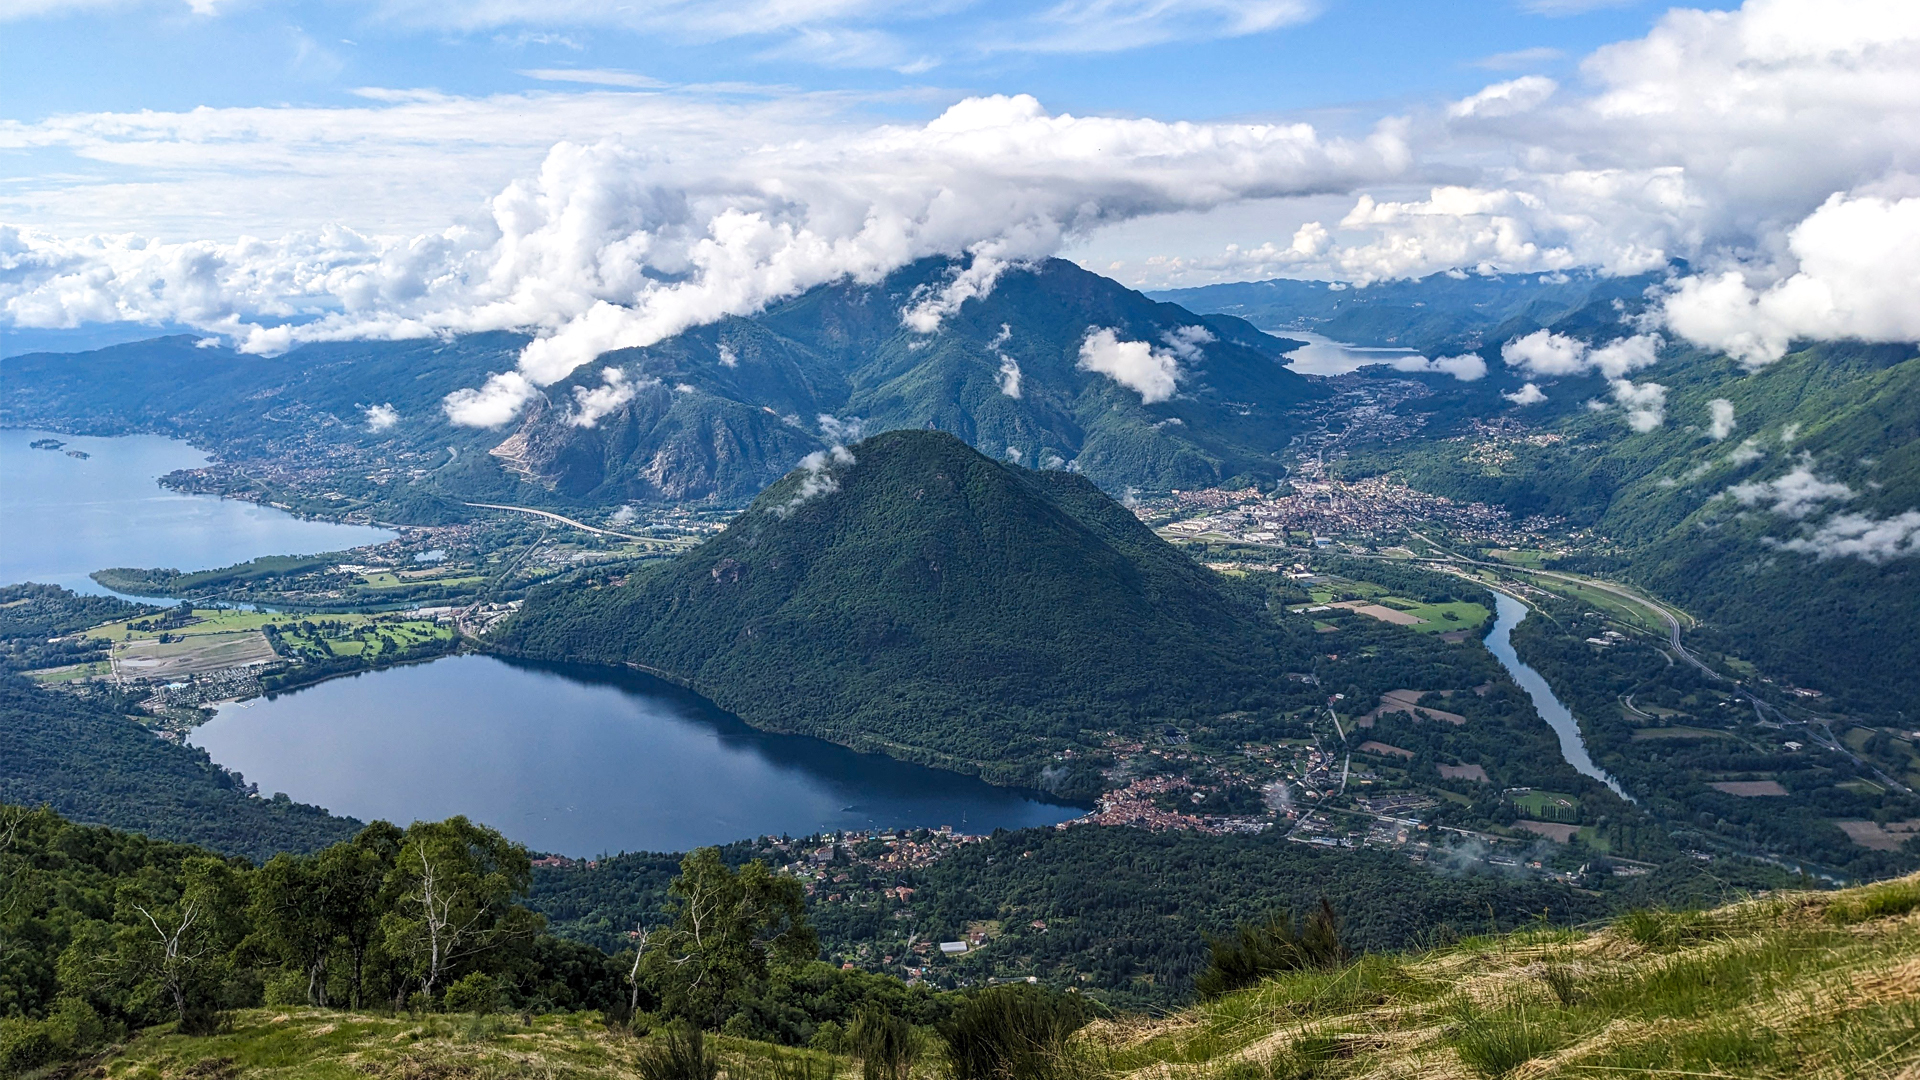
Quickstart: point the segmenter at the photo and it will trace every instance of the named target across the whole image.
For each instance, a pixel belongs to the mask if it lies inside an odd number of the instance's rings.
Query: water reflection
[[[802,834],[851,828],[951,825],[968,833],[1057,823],[1083,811],[1036,793],[997,788],[976,779],[848,750],[816,739],[759,732],[690,692],[639,673],[574,665],[530,664],[486,656],[464,656],[331,681],[268,700],[225,706],[192,740],[260,786],[358,818],[406,822],[466,813],[537,849],[579,856],[626,850],[676,850],[770,833]]]

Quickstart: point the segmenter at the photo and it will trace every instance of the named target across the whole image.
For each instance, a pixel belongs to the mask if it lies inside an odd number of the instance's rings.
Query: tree
[[[803,889],[797,880],[775,874],[757,859],[736,871],[725,865],[717,848],[708,847],[687,854],[669,890],[675,908],[673,925],[653,932],[640,962],[668,1013],[716,1027],[743,1001],[761,995],[775,966],[790,967],[815,958],[819,940],[806,919]]]
[[[385,942],[395,956],[404,959],[410,968],[397,993],[402,995],[411,981],[415,981],[430,1000],[455,965],[490,950],[512,935],[534,932],[538,920],[509,902],[529,888],[532,866],[526,848],[503,837],[500,833],[459,816],[435,823],[416,823],[407,829],[386,881],[390,907],[382,922]]]
[[[173,1015],[182,1030],[203,1030],[221,1004],[220,991],[233,951],[245,934],[245,885],[240,870],[215,857],[197,856],[182,861],[177,895],[165,898],[167,882],[141,881],[126,890],[116,920],[120,925],[104,952],[92,953],[94,971],[113,973],[128,985],[132,1001],[155,1003]]]
[[[334,845],[316,855],[317,869],[335,884],[330,906],[333,925],[350,963],[348,979],[350,1008],[361,1008],[366,968],[370,953],[378,943],[384,911],[383,892],[386,880],[393,873],[404,836],[402,830],[385,821],[374,821],[348,842]]]

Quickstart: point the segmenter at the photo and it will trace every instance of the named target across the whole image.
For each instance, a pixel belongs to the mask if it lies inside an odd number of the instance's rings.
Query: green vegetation
[[[1920,937],[1912,917],[1920,878],[1833,893],[1775,893],[1716,909],[1643,909],[1603,926],[1574,930],[1534,926],[1502,935],[1465,938],[1420,950],[1285,965],[1245,987],[1158,1017],[1109,1015],[1082,997],[1019,984],[947,996],[921,1014],[863,1003],[817,1029],[811,1050],[639,1016],[634,1023],[609,1023],[610,1012],[513,1009],[525,969],[497,962],[498,1014],[476,996],[471,1014],[324,1008],[302,1003],[229,1008],[217,1032],[169,1021],[139,1031],[91,997],[58,994],[43,1012],[15,1011],[0,1023],[0,1042],[14,1071],[88,1051],[97,1076],[132,1079],[251,1075],[308,1076],[635,1078],[639,1080],[826,1080],[858,1070],[873,1080],[944,1076],[971,1079],[1109,1080],[1150,1071],[1213,1079],[1427,1075],[1473,1078],[1591,1072],[1823,1080],[1900,1076],[1920,1064],[1920,985],[1911,972]],[[227,877],[229,904],[277,895],[254,872],[137,839],[92,834],[48,848],[43,814],[8,849],[10,888],[58,878],[72,901],[139,890],[186,893],[197,879]],[[268,979],[265,992],[302,994],[307,980]],[[243,906],[271,921],[284,906]],[[7,908],[8,929],[21,927],[22,905]],[[470,971],[455,986],[483,987]],[[69,940],[114,941],[80,931]]]
[[[1247,728],[1314,697],[1278,675],[1308,662],[1304,622],[1275,623],[1260,594],[1235,589],[1170,546],[1083,478],[1062,472],[1031,472],[993,462],[945,433],[898,431],[868,439],[820,471],[800,470],[766,492],[721,535],[668,565],[614,584],[591,575],[532,593],[521,613],[490,640],[508,651],[569,660],[634,665],[684,683],[756,726],[791,731],[1007,783],[1047,784],[1059,791],[1086,794],[1103,786],[1095,754],[1110,735],[1233,713]]]
[[[111,568],[92,572],[92,579],[106,588],[130,595],[156,597],[190,597],[203,595],[225,586],[242,585],[319,569],[341,561],[339,555],[322,555],[308,556],[267,556],[225,568],[185,573],[172,569]]]
[[[76,633],[111,619],[125,619],[155,614],[157,609],[110,597],[82,596],[56,586],[33,584],[0,586],[0,669],[22,671],[92,663],[106,659],[106,646],[100,641]]]
[[[44,689],[23,678],[0,675],[0,802],[47,806],[77,821],[107,824],[167,840],[199,844],[220,853],[263,859],[282,851],[311,851],[350,835],[358,823],[328,815],[323,809],[292,802],[284,795],[255,798],[242,777],[215,765],[201,749],[160,738],[127,716],[132,703],[107,690],[83,696]]]

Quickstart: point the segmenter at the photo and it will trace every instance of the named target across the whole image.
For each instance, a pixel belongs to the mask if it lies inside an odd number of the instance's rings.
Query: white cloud
[[[1729,454],[1728,461],[1735,466],[1742,466],[1766,457],[1766,452],[1760,448],[1756,440],[1750,437],[1745,440]]]
[[[835,445],[827,450],[815,451],[802,458],[798,466],[802,481],[789,500],[772,510],[776,515],[783,518],[808,501],[840,491],[839,479],[831,471],[836,466],[850,466],[856,463],[855,457],[844,445]]]
[[[640,389],[662,385],[659,379],[649,378],[636,383],[630,380],[623,369],[611,367],[602,370],[602,385],[595,387],[576,386],[572,389],[576,408],[567,418],[567,422],[573,427],[594,428],[601,419],[629,403]]]
[[[738,368],[739,361],[738,356],[728,344],[722,342],[718,348],[718,361],[721,366],[729,368]]]
[[[1202,346],[1216,342],[1216,336],[1204,326],[1198,325],[1175,327],[1162,335],[1162,342],[1169,347],[1180,360],[1191,362],[1201,359],[1203,354]]]
[[[398,423],[399,415],[391,404],[374,404],[364,410],[368,431],[375,433],[383,432],[393,427]]]
[[[1510,71],[1549,63],[1562,59],[1565,54],[1557,48],[1541,46],[1493,54],[1474,61],[1473,66],[1492,71]]]
[[[1636,335],[1618,339],[1598,348],[1578,339],[1542,329],[1509,341],[1502,346],[1502,359],[1509,366],[1537,376],[1554,377],[1598,372],[1610,379],[1619,380],[1632,372],[1656,364],[1662,341],[1657,335]]]
[[[1447,111],[1449,118],[1458,119],[1477,117],[1505,117],[1528,111],[1542,104],[1555,93],[1559,86],[1554,80],[1540,76],[1525,76],[1518,79],[1491,85],[1449,106]]]
[[[1516,367],[1532,374],[1550,377],[1583,373],[1586,369],[1587,343],[1571,337],[1554,333],[1543,329],[1509,341],[1502,346],[1502,359],[1509,367]]]
[[[1920,511],[1910,510],[1893,517],[1881,519],[1868,515],[1849,513],[1837,514],[1822,523],[1808,536],[1778,543],[1782,548],[1816,555],[1820,559],[1851,557],[1878,564],[1896,558],[1920,555]]]
[[[1727,493],[1744,506],[1766,506],[1778,515],[1796,519],[1805,517],[1827,501],[1852,499],[1856,493],[1844,483],[1821,480],[1804,464],[1772,481],[1751,481],[1730,487]]]
[[[1501,396],[1518,406],[1527,406],[1547,401],[1547,396],[1534,382],[1527,382],[1519,390],[1505,393]]]
[[[839,279],[872,282],[913,260],[933,255],[969,256],[967,267],[902,314],[915,329],[927,331],[1010,267],[1051,254],[1070,238],[1130,216],[1352,185],[1405,167],[1405,148],[1390,130],[1360,141],[1323,138],[1307,125],[1204,125],[1047,114],[1031,97],[993,97],[961,101],[927,124],[859,129],[785,124],[793,106],[761,110],[694,107],[684,117],[630,94],[626,98],[664,124],[648,146],[616,138],[555,145],[533,177],[512,182],[489,201],[487,220],[410,236],[371,236],[331,227],[270,241],[157,243],[135,236],[70,241],[28,230],[0,230],[0,310],[19,326],[67,326],[94,320],[173,321],[228,335],[249,351],[271,352],[310,340],[411,337],[510,328],[534,332],[515,375],[450,399],[449,416],[496,426],[532,393],[606,350],[633,347]],[[464,103],[408,101],[389,107],[425,131],[436,108],[475,124]],[[173,145],[196,154],[209,136]],[[312,127],[326,118],[304,113],[297,122]]]
[[[1170,351],[1157,349],[1146,341],[1122,341],[1114,330],[1107,328],[1090,328],[1080,346],[1077,368],[1106,375],[1117,383],[1140,394],[1143,404],[1153,404],[1166,401],[1174,395],[1181,374],[1178,355]]]
[[[1792,340],[1850,338],[1878,341],[1920,341],[1920,305],[1913,300],[1920,287],[1920,199],[1851,198],[1837,193],[1788,234],[1788,247],[1798,270],[1770,285],[1754,286],[1747,271],[1736,269],[1684,279],[1664,302],[1666,323],[1688,339],[1723,351],[1752,367],[1783,357]]]
[[[816,419],[824,437],[836,444],[841,444],[858,441],[865,436],[866,420],[859,417],[850,417],[844,420],[829,414],[818,414]]]
[[[1624,378],[1616,378],[1609,383],[1615,402],[1624,409],[1629,427],[1637,433],[1647,433],[1663,425],[1665,418],[1665,401],[1667,390],[1665,386],[1652,382],[1636,384]]]
[[[639,73],[616,69],[543,68],[520,70],[518,74],[538,81],[582,84],[636,89],[659,88],[667,85],[660,80]]]
[[[1488,369],[1484,359],[1476,354],[1467,354],[1429,358],[1422,356],[1408,356],[1396,358],[1389,363],[1392,368],[1399,371],[1449,374],[1463,382],[1475,381],[1485,376]]]
[[[528,401],[539,394],[539,390],[518,372],[494,373],[480,388],[464,388],[449,395],[444,403],[445,413],[452,422],[459,425],[483,428],[501,427],[513,420]]]
[[[1710,400],[1708,404],[1710,417],[1709,434],[1714,441],[1722,441],[1731,435],[1737,426],[1734,404],[1729,400],[1722,398]]]

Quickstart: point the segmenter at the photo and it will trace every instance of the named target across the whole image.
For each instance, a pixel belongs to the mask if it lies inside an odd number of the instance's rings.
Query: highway
[[[465,506],[521,513],[546,519],[594,534],[652,543],[687,545],[694,545],[697,541],[688,539],[647,537],[594,527],[569,517],[552,512],[532,508],[500,504],[465,502]]]

